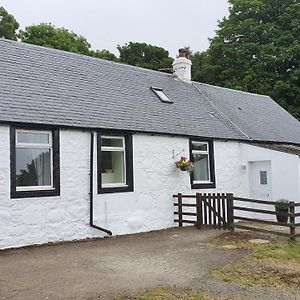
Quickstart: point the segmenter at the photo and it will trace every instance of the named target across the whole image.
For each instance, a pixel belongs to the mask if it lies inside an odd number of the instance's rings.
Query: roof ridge
[[[227,90],[231,91],[245,94],[256,95],[262,97],[269,97],[270,99],[270,96],[268,95],[255,93],[251,92],[247,92],[240,90],[233,89],[231,88],[223,87],[219,86],[206,83],[195,81],[192,82],[197,84],[209,86],[215,88]]]
[[[18,41],[10,40],[4,38],[0,38],[0,43],[5,42],[11,44],[15,44],[19,46],[22,46],[30,48],[41,49],[45,51],[53,52],[57,52],[68,56],[79,57],[89,60],[95,60],[99,62],[100,61],[107,64],[114,65],[122,66],[122,67],[134,69],[139,70],[143,70],[144,72],[148,72],[169,76],[173,76],[173,74],[168,73],[151,69],[149,69],[137,66],[130,65],[125,63],[108,60],[101,58],[90,56],[84,54],[72,52],[64,50],[53,48],[43,46],[34,44],[26,43]]]

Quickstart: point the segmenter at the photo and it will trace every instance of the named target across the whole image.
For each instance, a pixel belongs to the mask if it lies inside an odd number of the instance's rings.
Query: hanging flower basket
[[[185,172],[191,173],[192,171],[194,166],[192,162],[190,161],[185,157],[181,157],[181,159],[179,161],[175,162],[176,167],[180,169],[182,171],[187,171]]]

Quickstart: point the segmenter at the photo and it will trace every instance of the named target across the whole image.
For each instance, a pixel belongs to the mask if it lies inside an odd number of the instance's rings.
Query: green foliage
[[[18,22],[16,20],[13,15],[9,14],[4,8],[5,7],[0,7],[0,38],[4,38],[12,40],[16,40],[17,38],[16,31],[18,30],[19,26]]]
[[[289,201],[285,199],[280,199],[276,201],[275,204],[275,209],[278,210],[288,210],[290,206]]]
[[[51,24],[41,23],[43,24],[29,26],[25,28],[25,31],[20,31],[19,37],[22,42],[53,48],[67,51],[72,52],[88,55],[90,51],[90,45],[85,38],[70,31],[64,28],[57,28]]]
[[[123,46],[118,45],[117,48],[120,54],[120,61],[124,63],[145,68],[156,70],[167,68],[171,67],[173,59],[169,57],[169,52],[163,48],[144,43],[137,43],[129,42],[127,45],[127,43]]]
[[[83,36],[75,34],[75,33],[64,28],[58,28],[51,24],[42,23],[38,25],[33,25],[25,28],[25,31],[20,31],[19,36],[22,42],[38,45],[46,47],[58,49],[70,52],[78,53],[98,58],[106,59],[107,60],[118,61],[118,58],[112,53],[104,49],[95,51],[90,49],[91,46],[87,40]]]
[[[114,54],[105,49],[102,50],[90,51],[90,54],[88,55],[95,57],[107,60],[118,62],[119,60]]]
[[[206,52],[194,54],[192,58],[194,67],[193,76],[194,80],[241,90],[268,95],[291,112],[294,116],[300,119],[300,24],[300,0],[230,0],[231,7],[229,16],[221,21],[215,38],[211,39],[210,47]]]

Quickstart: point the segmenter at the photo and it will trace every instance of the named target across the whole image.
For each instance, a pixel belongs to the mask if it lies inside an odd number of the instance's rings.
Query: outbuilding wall
[[[299,164],[299,157],[296,155],[275,151],[259,147],[246,144],[241,144],[242,164],[246,165],[247,172],[249,172],[249,163],[252,162],[267,161],[271,161],[272,175],[272,192],[273,200],[277,200],[282,198],[287,199],[291,201],[299,202],[299,168],[295,167]],[[247,183],[249,184],[249,180]]]
[[[95,224],[107,228],[112,231],[114,235],[140,232],[166,228],[175,226],[174,221],[174,211],[172,195],[177,193],[214,192],[232,192],[238,196],[249,196],[248,175],[241,170],[242,162],[251,157],[252,149],[238,142],[226,141],[214,141],[216,180],[216,189],[206,190],[191,190],[189,175],[176,169],[174,162],[183,155],[189,157],[189,139],[184,137],[178,137],[144,134],[135,134],[133,138],[134,160],[134,192],[105,194],[97,194],[96,169],[94,176],[94,212]],[[61,195],[56,197],[10,199],[10,159],[9,126],[0,126],[0,249],[34,244],[81,239],[92,237],[101,237],[105,234],[89,226],[90,133],[77,130],[61,130],[60,139]],[[300,186],[296,187],[298,196]],[[179,155],[173,159],[173,153]]]

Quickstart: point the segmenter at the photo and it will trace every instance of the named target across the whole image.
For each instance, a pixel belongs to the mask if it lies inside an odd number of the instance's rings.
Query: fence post
[[[178,221],[179,227],[182,227],[183,226],[182,217],[182,194],[180,193],[178,193]]]
[[[200,193],[196,193],[196,205],[197,221],[197,229],[201,229],[202,227],[203,220],[202,215],[202,195]]]
[[[228,228],[230,231],[234,231],[234,217],[233,200],[233,195],[232,193],[228,193],[226,194],[227,202],[227,214]]]
[[[289,206],[290,220],[290,239],[293,241],[295,241],[295,207],[294,202],[289,202]]]

